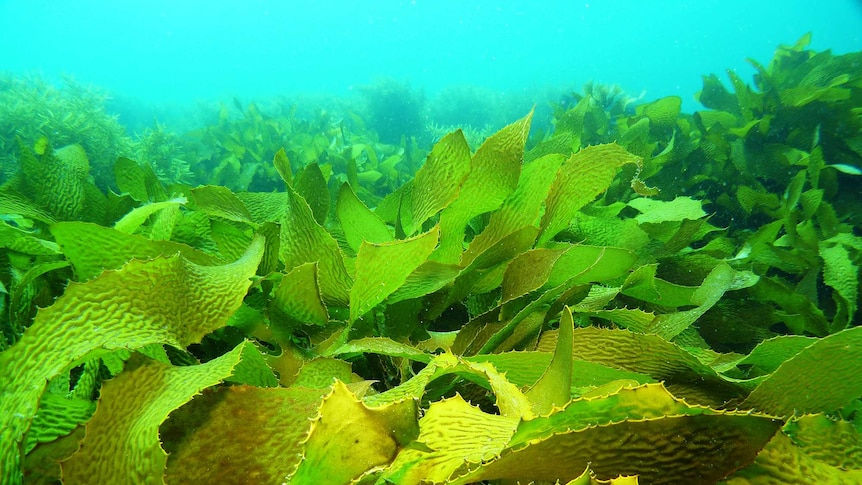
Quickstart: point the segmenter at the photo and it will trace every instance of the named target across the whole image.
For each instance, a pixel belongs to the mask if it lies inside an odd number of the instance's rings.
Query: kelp
[[[80,145],[86,153],[93,168],[91,173],[97,185],[103,190],[109,185],[112,178],[110,168],[118,156],[131,156],[134,151],[134,142],[116,117],[106,113],[110,93],[91,85],[85,85],[66,75],[57,82],[36,74],[20,77],[4,71],[0,76],[0,165],[0,183],[13,176],[20,160],[18,155],[20,142],[29,147],[42,137],[49,137],[54,146]]]
[[[160,447],[158,428],[170,412],[189,400],[203,389],[228,379],[263,387],[276,384],[274,376],[263,374],[262,357],[251,344],[244,344],[214,360],[195,366],[176,366],[151,362],[126,371],[102,388],[103,403],[87,423],[87,436],[82,444],[83,448],[61,464],[63,480],[73,483],[91,481],[110,482],[130,480],[144,482],[164,473],[167,457]]]
[[[835,135],[836,123],[856,128],[860,84],[853,57],[807,51],[805,37],[758,71],[753,88],[731,73],[731,91],[715,76],[705,76],[701,112],[683,114],[675,96],[636,105],[618,89],[593,85],[556,113],[555,128],[531,137],[532,111],[471,148],[460,129],[444,135],[425,153],[409,138],[386,146],[358,118],[336,124],[326,116],[302,122],[288,109],[272,115],[252,104],[185,139],[181,158],[202,161],[180,177],[190,185],[167,184],[155,158],[172,155],[178,144],[140,160],[116,159],[111,190],[90,183],[85,148],[51,149],[52,139],[20,143],[20,170],[0,190],[0,311],[4,312],[0,383],[0,460],[3,483],[158,482],[440,484],[536,482],[585,483],[854,483],[859,480],[860,342],[858,320],[860,243],[851,188],[859,140]]]
[[[249,284],[248,279],[259,262],[262,242],[257,240],[246,256],[232,267],[202,267],[176,256],[144,262],[133,261],[117,271],[109,272],[87,283],[72,285],[55,304],[37,314],[36,321],[15,345],[0,355],[0,363],[4,369],[16,369],[16,373],[6,373],[0,382],[3,398],[2,454],[4,481],[17,482],[20,456],[17,450],[38,408],[38,403],[46,383],[94,351],[102,352],[119,349],[132,349],[155,343],[169,343],[180,348],[197,341],[210,331],[223,325],[237,307]],[[148,295],[146,301],[140,297],[142,293]]]

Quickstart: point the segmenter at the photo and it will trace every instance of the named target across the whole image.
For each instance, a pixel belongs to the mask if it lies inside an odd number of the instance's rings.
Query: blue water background
[[[117,95],[164,103],[239,96],[244,99],[300,93],[319,93],[343,96],[384,76],[407,82],[431,96],[445,86],[470,84],[502,93],[540,92],[548,88],[579,91],[586,80],[619,85],[631,95],[652,99],[673,94],[682,97],[687,112],[698,108],[693,96],[701,88],[701,75],[735,69],[749,82],[754,71],[744,60],[749,57],[767,64],[778,44],[792,44],[806,32],[813,32],[812,48],[840,53],[862,50],[862,2],[855,0],[830,0],[819,2],[793,0],[609,1],[332,1],[205,1],[193,0],[97,1],[0,0],[0,71],[38,72],[47,77],[70,73],[80,82],[96,84]]]

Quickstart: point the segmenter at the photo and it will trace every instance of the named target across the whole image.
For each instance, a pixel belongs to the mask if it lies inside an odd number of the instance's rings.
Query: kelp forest
[[[286,103],[226,102],[195,128],[184,132],[153,122],[133,134],[106,110],[106,94],[71,81],[61,87],[37,78],[0,75],[0,480],[4,484],[190,484],[194,483],[317,484],[763,484],[862,483],[862,337],[859,278],[862,253],[862,52],[840,55],[808,49],[809,35],[780,48],[767,64],[752,59],[753,79],[731,72],[705,75],[694,113],[684,113],[680,97],[637,100],[615,87],[594,83],[555,101],[537,100],[517,112],[480,104],[464,90],[429,123],[420,95],[393,80],[364,88],[362,105],[305,110]],[[449,113],[477,119],[454,127]]]

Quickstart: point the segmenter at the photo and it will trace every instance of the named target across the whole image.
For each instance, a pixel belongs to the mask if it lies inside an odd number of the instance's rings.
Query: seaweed
[[[809,51],[806,38],[779,51],[750,87],[731,74],[731,90],[709,75],[699,98],[706,108],[688,116],[675,96],[638,104],[617,89],[590,85],[582,96],[556,112],[554,126],[535,130],[532,111],[471,146],[461,129],[444,134],[427,152],[406,137],[382,144],[354,112],[349,123],[324,114],[302,121],[291,108],[267,115],[252,103],[235,119],[225,109],[217,124],[187,135],[150,132],[139,162],[121,156],[108,168],[89,163],[87,147],[52,148],[53,139],[16,142],[16,168],[0,190],[0,309],[3,313],[0,369],[0,408],[0,479],[3,483],[100,482],[451,483],[563,482],[570,483],[754,483],[776,475],[785,481],[858,482],[862,346],[859,311],[858,193],[841,190],[856,183],[859,84],[853,58]],[[164,170],[179,161],[203,160],[179,176]],[[97,173],[112,174],[106,189],[90,180]]]
[[[97,185],[104,190],[109,185],[111,178],[110,168],[117,156],[131,156],[133,143],[116,117],[108,114],[104,106],[109,96],[106,92],[93,86],[85,86],[70,77],[64,77],[59,84],[36,75],[19,77],[0,72],[0,157],[0,183],[12,175],[17,165],[18,140],[30,147],[43,137],[48,137],[53,145],[60,146],[78,144],[82,146],[93,166],[92,174]]]

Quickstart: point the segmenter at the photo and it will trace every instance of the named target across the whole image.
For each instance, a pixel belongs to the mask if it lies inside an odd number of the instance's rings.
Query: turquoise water
[[[744,58],[767,62],[778,44],[791,44],[808,31],[814,32],[811,48],[842,53],[862,49],[862,1],[842,0],[815,3],[802,1],[547,1],[543,2],[409,1],[256,1],[238,2],[157,0],[129,2],[82,0],[73,2],[0,0],[0,71],[72,74],[77,80],[106,88],[115,95],[157,102],[172,102],[235,96],[248,98],[299,93],[346,94],[383,76],[406,82],[430,95],[450,85],[471,85],[503,94],[577,90],[588,80],[619,85],[632,96],[652,99],[670,95],[682,96],[686,112],[698,107],[693,95],[701,86],[701,75],[735,69],[748,81],[753,71]]]

